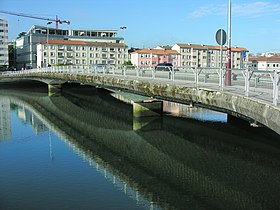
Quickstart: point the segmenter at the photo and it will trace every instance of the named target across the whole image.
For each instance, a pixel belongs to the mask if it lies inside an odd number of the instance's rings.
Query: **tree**
[[[20,32],[18,35],[17,39],[23,37],[21,36],[25,36],[26,32]]]
[[[127,66],[131,66],[132,65],[131,61],[127,61],[123,63],[125,64],[123,65]]]
[[[15,59],[14,61],[15,55],[14,46],[9,44],[8,46],[9,60],[9,68],[14,68],[15,66]]]

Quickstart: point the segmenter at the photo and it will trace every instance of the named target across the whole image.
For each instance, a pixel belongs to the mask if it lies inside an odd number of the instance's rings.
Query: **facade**
[[[6,20],[0,19],[0,70],[2,70],[7,69],[9,65],[8,44],[8,22]]]
[[[50,28],[45,26],[38,26],[34,25],[25,35],[21,37],[16,40],[16,57],[17,69],[21,69],[36,68],[37,66],[37,44],[47,40],[51,41],[52,40],[59,40],[80,41],[87,42],[114,43],[118,44],[120,43],[124,43],[124,39],[117,36],[117,30],[70,30]]]
[[[249,62],[250,62],[252,67],[257,69],[260,70],[279,70],[280,68],[280,56],[275,56],[267,57],[261,56],[259,57],[251,57],[249,58]]]
[[[128,51],[127,46],[123,43],[97,42],[76,41],[70,40],[51,40],[47,41],[43,41],[37,45],[37,68],[48,66],[59,65],[66,65],[87,66],[96,64],[100,64],[121,65],[128,60]]]
[[[155,49],[145,49],[137,50],[131,53],[131,62],[134,66],[141,67],[145,67],[149,66],[154,67],[160,63],[172,63],[174,67],[179,65],[180,55],[177,51],[173,50],[169,50],[164,48],[157,48]]]
[[[180,66],[187,68],[193,68],[197,67],[202,68],[206,67],[211,68],[220,68],[221,64],[220,57],[220,46],[203,45],[193,44],[177,44],[172,47],[172,50],[176,50],[181,55]],[[232,53],[231,52],[232,61],[232,68],[241,68],[246,67],[248,60],[248,55],[249,51],[244,48],[235,47],[231,47]],[[222,67],[226,67],[227,59],[227,48],[224,47],[223,50]]]

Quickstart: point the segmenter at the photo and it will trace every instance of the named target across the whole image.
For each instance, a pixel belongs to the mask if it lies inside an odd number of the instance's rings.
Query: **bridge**
[[[230,115],[249,120],[252,125],[262,125],[266,126],[280,134],[280,124],[279,87],[279,77],[280,71],[261,71],[250,69],[232,69],[232,86],[224,86],[224,82],[225,69],[198,68],[190,69],[182,68],[165,71],[156,71],[151,68],[121,67],[85,67],[65,66],[63,67],[53,67],[21,71],[7,72],[0,75],[0,82],[6,82],[18,80],[36,80],[48,84],[50,95],[58,91],[62,88],[62,84],[68,82],[74,82],[83,85],[89,85],[111,89],[131,92],[150,97],[145,101],[149,102],[155,99],[163,99],[198,106],[203,106],[215,110],[224,112]]]

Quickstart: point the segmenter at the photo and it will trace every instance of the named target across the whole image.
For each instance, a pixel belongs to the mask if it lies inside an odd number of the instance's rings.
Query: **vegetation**
[[[20,32],[18,35],[17,39],[22,37],[25,36],[26,32]]]

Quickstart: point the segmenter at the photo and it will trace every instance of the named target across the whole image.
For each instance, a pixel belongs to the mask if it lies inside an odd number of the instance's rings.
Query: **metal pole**
[[[222,90],[223,82],[223,70],[222,72],[223,64],[222,66],[223,62],[222,64],[223,58],[223,33],[221,30],[221,37],[220,52],[220,73],[219,77],[220,75],[219,79],[220,77],[219,82],[220,90]]]
[[[48,25],[52,23],[53,22],[48,22],[47,25],[47,60],[46,67],[48,67],[49,61],[49,30]]]
[[[227,69],[226,74],[225,85],[230,86],[231,86],[231,0],[228,0],[228,34],[227,32],[228,36],[228,41],[227,58]]]

